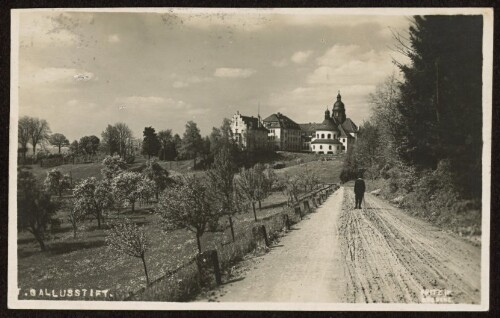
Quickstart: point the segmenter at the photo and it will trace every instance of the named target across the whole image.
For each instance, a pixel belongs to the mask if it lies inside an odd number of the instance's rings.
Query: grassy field
[[[60,230],[57,230],[47,242],[48,251],[41,253],[38,245],[30,233],[22,232],[18,234],[18,282],[20,288],[44,288],[57,290],[66,288],[109,289],[125,293],[137,290],[145,285],[145,277],[140,259],[119,255],[109,250],[105,243],[105,231],[97,228],[97,221],[86,221],[79,230],[78,237],[74,239],[71,227],[67,220],[67,211],[59,211],[57,217],[64,221]],[[150,248],[146,256],[151,281],[187,262],[197,253],[196,241],[193,233],[183,230],[166,233],[161,229],[159,219],[153,212],[153,206],[139,206],[133,214],[127,210],[109,215],[106,222],[111,223],[116,218],[126,217],[145,226]],[[322,183],[337,182],[342,164],[341,160],[331,161],[319,161],[305,160],[299,164],[293,157],[287,167],[275,171],[279,176],[299,174],[305,171],[317,173]],[[262,210],[256,212],[260,219],[281,212],[286,198],[282,192],[275,192],[262,203]],[[68,165],[58,167],[64,172],[72,171],[73,179],[100,175],[100,164],[89,164],[85,165]],[[202,238],[203,249],[213,248],[230,240],[230,232],[228,228],[225,232],[207,233]],[[246,213],[239,215],[235,218],[235,229],[236,235],[243,229],[248,229],[255,222],[251,209]],[[39,177],[44,178],[44,169],[37,168],[32,170]],[[131,166],[138,169],[142,163],[140,161]],[[315,158],[314,155],[304,156],[307,159]]]

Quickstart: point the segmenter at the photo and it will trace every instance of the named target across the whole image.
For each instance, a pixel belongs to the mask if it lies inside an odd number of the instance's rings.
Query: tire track
[[[421,302],[421,290],[426,289],[446,289],[452,291],[452,301],[456,303],[480,303],[480,248],[453,235],[445,233],[428,223],[415,219],[385,202],[369,194],[365,195],[364,209],[353,209],[354,197],[352,188],[345,188],[343,207],[339,220],[340,246],[345,259],[349,275],[348,293],[356,302],[387,302],[410,303]]]

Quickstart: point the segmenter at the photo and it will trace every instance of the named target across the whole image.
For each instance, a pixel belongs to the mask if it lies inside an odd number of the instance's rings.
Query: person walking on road
[[[361,209],[361,204],[363,200],[365,189],[365,183],[361,176],[356,179],[355,182],[354,188],[355,196],[355,209]]]

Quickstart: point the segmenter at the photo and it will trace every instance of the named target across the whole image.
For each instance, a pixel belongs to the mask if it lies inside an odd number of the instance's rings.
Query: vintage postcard
[[[10,170],[9,193],[8,308],[50,309],[227,310],[488,311],[489,307],[490,194],[493,32],[493,10],[488,8],[439,8],[263,9],[149,8],[73,9],[12,9]]]

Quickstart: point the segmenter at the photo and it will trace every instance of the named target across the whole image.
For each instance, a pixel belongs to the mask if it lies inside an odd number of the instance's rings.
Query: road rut
[[[340,188],[306,219],[296,225],[296,229],[282,238],[278,246],[273,247],[270,252],[248,264],[242,280],[226,284],[219,288],[211,300],[223,302],[281,302],[376,303],[418,303],[423,301],[422,290],[447,290],[451,292],[448,302],[476,304],[480,302],[480,248],[457,236],[440,230],[428,223],[410,216],[405,212],[370,194],[366,194],[363,209],[354,209],[353,188]]]

